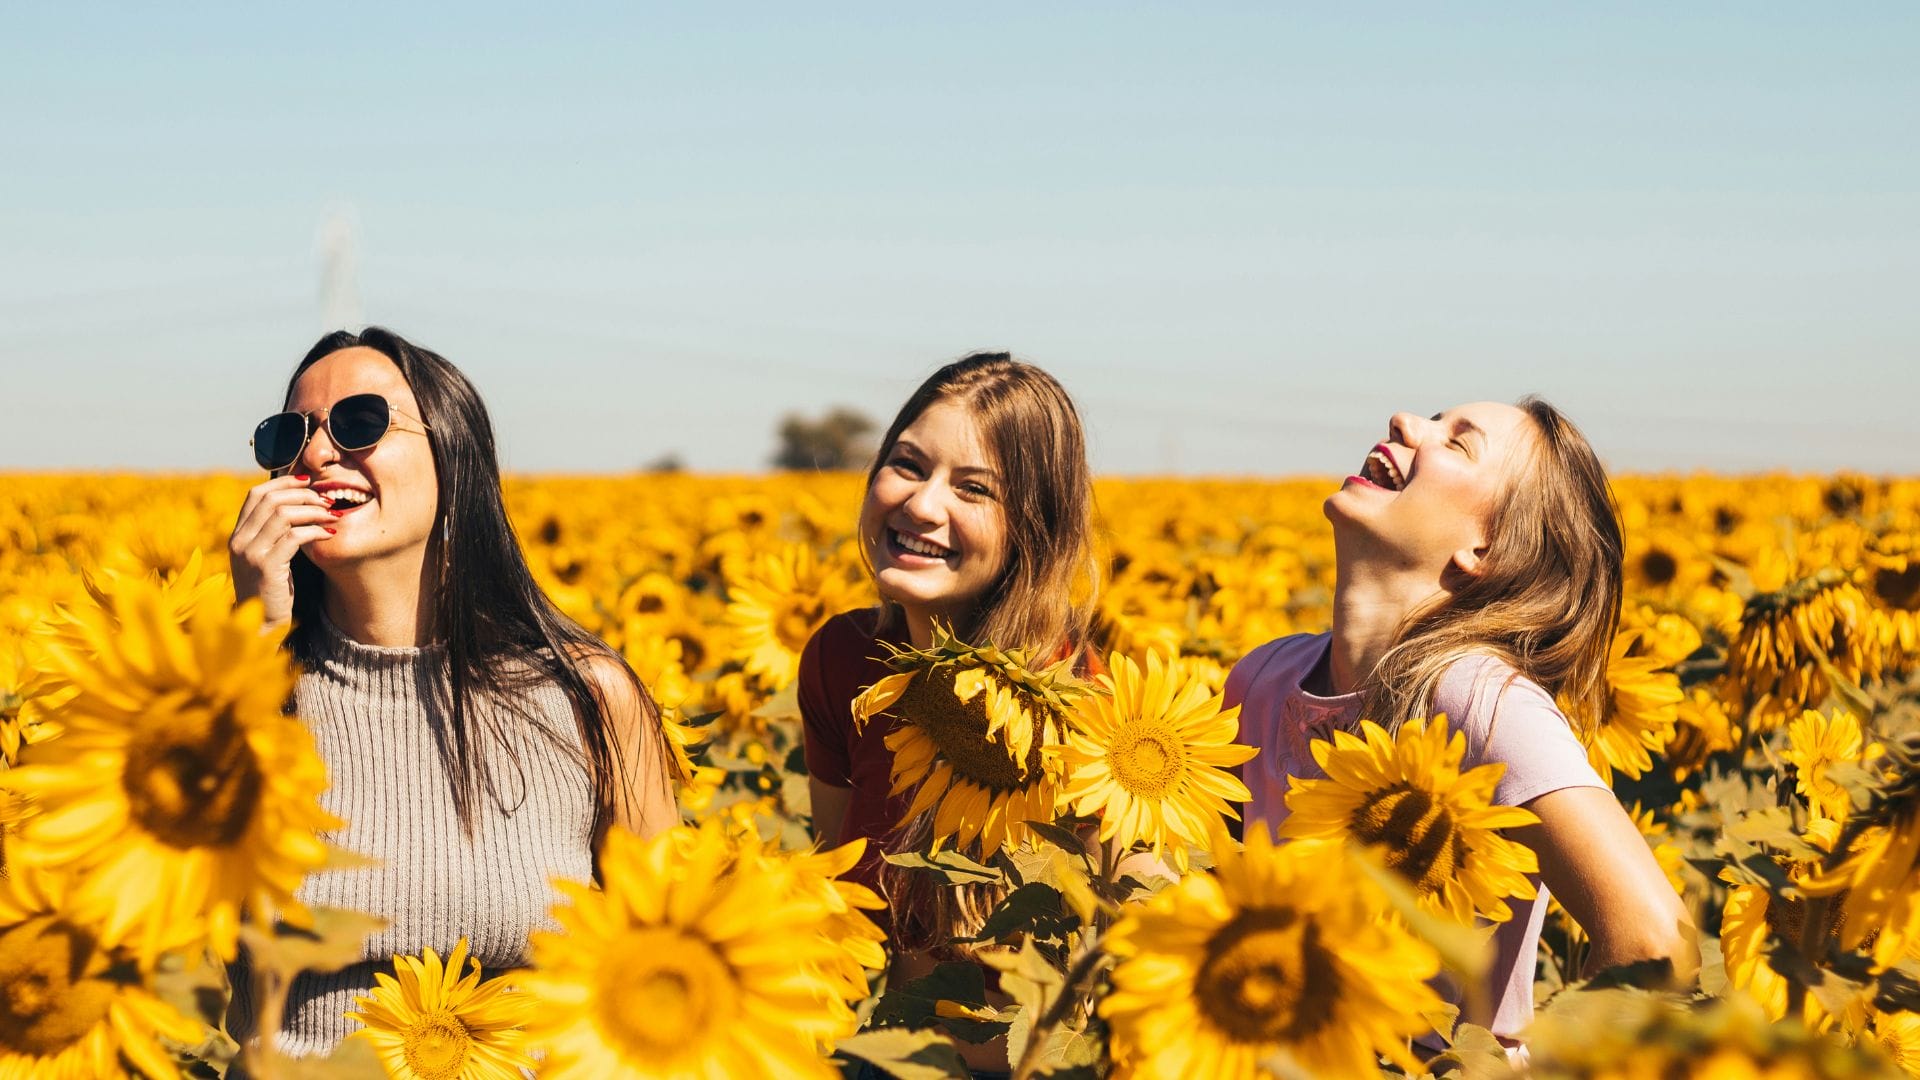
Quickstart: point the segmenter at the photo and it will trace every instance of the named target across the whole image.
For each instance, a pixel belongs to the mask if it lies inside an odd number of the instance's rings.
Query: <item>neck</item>
[[[1340,559],[1336,550],[1337,570],[1333,601],[1332,639],[1328,658],[1328,676],[1333,694],[1353,693],[1369,678],[1393,643],[1404,620],[1442,591],[1438,583],[1425,575],[1382,573],[1378,567]]]
[[[433,618],[428,603],[431,593],[425,582],[427,556],[424,550],[416,554],[346,567],[327,575],[322,604],[326,617],[348,637],[361,644],[384,647],[417,647],[432,643]]]
[[[932,630],[935,614],[927,609],[913,606],[901,605],[909,642],[915,649],[924,650],[930,647],[932,640]]]

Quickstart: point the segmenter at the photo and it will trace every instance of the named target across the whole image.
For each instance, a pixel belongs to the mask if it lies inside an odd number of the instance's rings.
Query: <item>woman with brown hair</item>
[[[1516,405],[1473,403],[1424,418],[1402,412],[1390,418],[1388,434],[1324,504],[1335,535],[1336,577],[1331,633],[1291,635],[1256,649],[1235,666],[1225,687],[1226,704],[1241,706],[1241,740],[1262,749],[1243,771],[1252,792],[1247,827],[1280,827],[1291,780],[1325,777],[1310,751],[1311,742],[1370,719],[1391,731],[1412,719],[1442,714],[1467,741],[1463,769],[1494,762],[1506,766],[1493,801],[1530,810],[1540,821],[1508,832],[1538,855],[1537,898],[1511,901],[1513,916],[1496,929],[1490,1015],[1464,1016],[1512,1044],[1532,1016],[1535,952],[1550,896],[1557,897],[1590,938],[1588,972],[1639,960],[1668,960],[1685,977],[1697,963],[1688,916],[1633,822],[1589,763],[1575,726],[1597,723],[1607,699],[1606,664],[1622,601],[1622,544],[1613,497],[1603,468],[1585,437],[1554,407],[1531,397]]]
[[[928,648],[936,621],[967,642],[1024,650],[1042,658],[1084,657],[1095,570],[1092,553],[1092,492],[1081,424],[1070,398],[1052,376],[1005,353],[976,353],[938,369],[905,403],[886,432],[870,472],[857,530],[882,604],[837,615],[817,632],[802,653],[799,687],[816,838],[829,847],[863,837],[872,842],[850,876],[889,897],[896,979],[925,973],[933,953],[984,915],[985,898],[929,883],[925,874],[895,871],[882,852],[904,850],[917,832],[903,821],[915,791],[890,796],[893,753],[885,744],[888,723],[853,724],[852,701],[861,691],[890,674],[887,646]],[[1005,1064],[1005,1046],[967,1044],[961,1053],[984,1074]]]

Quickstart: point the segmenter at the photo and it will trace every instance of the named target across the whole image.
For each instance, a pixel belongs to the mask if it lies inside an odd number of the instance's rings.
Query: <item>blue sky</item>
[[[1920,9],[1909,5],[1248,5],[465,5],[452,6],[9,5],[0,16],[0,414],[0,467],[246,468],[250,425],[275,407],[287,371],[321,331],[321,224],[353,223],[358,308],[465,367],[490,401],[510,469],[623,470],[672,451],[706,471],[762,468],[779,415],[849,403],[884,419],[933,366],[977,347],[1009,348],[1053,370],[1081,402],[1100,471],[1281,474],[1349,471],[1395,412],[1541,392],[1573,414],[1617,469],[1920,471],[1920,64]]]

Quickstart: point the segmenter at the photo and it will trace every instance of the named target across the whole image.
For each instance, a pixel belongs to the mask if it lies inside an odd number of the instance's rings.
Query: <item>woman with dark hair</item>
[[[1516,406],[1482,401],[1423,417],[1402,412],[1390,418],[1387,435],[1324,504],[1335,538],[1336,573],[1332,631],[1284,637],[1250,652],[1228,675],[1225,703],[1240,706],[1241,740],[1262,749],[1243,769],[1251,793],[1246,827],[1279,827],[1290,817],[1289,792],[1297,779],[1325,779],[1310,744],[1367,719],[1393,732],[1412,719],[1444,715],[1466,744],[1462,769],[1493,763],[1504,767],[1492,801],[1531,810],[1539,821],[1509,832],[1537,855],[1536,897],[1511,901],[1511,917],[1493,933],[1496,956],[1485,995],[1491,1014],[1463,1016],[1512,1045],[1532,1015],[1536,949],[1550,897],[1557,897],[1591,940],[1588,972],[1634,961],[1668,961],[1683,979],[1698,965],[1689,916],[1631,819],[1591,765],[1579,735],[1599,720],[1607,700],[1606,666],[1622,599],[1622,542],[1611,488],[1597,454],[1569,420],[1545,401],[1529,398]],[[1440,819],[1417,854],[1433,866],[1454,854],[1451,825]]]
[[[551,878],[590,879],[599,839],[613,823],[647,835],[675,824],[670,753],[650,696],[618,654],[557,611],[530,574],[505,510],[491,422],[475,387],[447,360],[381,328],[322,337],[293,372],[282,411],[255,428],[255,459],[273,476],[248,492],[229,544],[237,599],[263,602],[269,626],[291,623],[286,644],[303,666],[292,706],[312,729],[332,782],[322,804],[348,824],[329,840],[376,861],[374,866],[314,874],[297,895],[306,904],[360,910],[391,920],[366,943],[362,961],[336,974],[302,976],[293,986],[276,1049],[295,1056],[325,1054],[355,1026],[343,1016],[395,954],[450,950],[462,935],[487,970],[522,966],[530,930],[546,925]],[[238,1039],[256,1036],[250,974],[244,953],[230,972],[234,993],[229,1028]]]

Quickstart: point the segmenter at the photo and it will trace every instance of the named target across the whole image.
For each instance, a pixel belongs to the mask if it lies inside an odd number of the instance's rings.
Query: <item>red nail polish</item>
[[[323,527],[327,533],[332,534],[337,534],[337,529],[330,527]]]
[[[308,474],[294,474],[294,478],[299,481],[305,482],[311,479]]]
[[[329,511],[333,516],[338,517],[344,516],[347,511],[339,509],[333,509]]]

